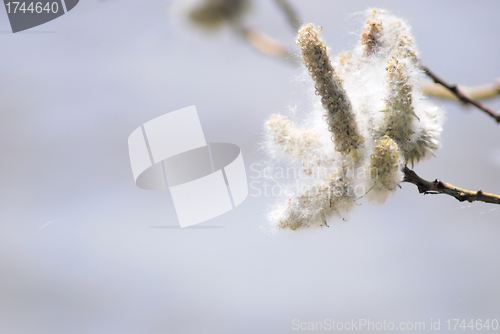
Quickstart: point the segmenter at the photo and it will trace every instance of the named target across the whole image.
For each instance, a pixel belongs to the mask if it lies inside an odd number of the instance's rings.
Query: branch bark
[[[286,17],[288,22],[294,33],[297,33],[301,26],[301,21],[298,16],[297,12],[293,5],[287,0],[275,0],[276,3]]]
[[[489,99],[500,95],[500,77],[494,83],[471,87],[459,85],[458,87],[463,93],[472,98],[478,100],[485,99]],[[420,87],[426,94],[442,98],[458,99],[454,94],[444,87],[440,85],[433,82],[429,82],[421,85]]]
[[[277,40],[271,37],[264,32],[260,29],[256,27],[236,27],[235,30],[238,34],[241,37],[255,50],[265,55],[278,58],[296,66],[298,65],[297,57],[281,43]]]
[[[489,108],[485,106],[480,102],[468,96],[459,89],[456,85],[452,85],[446,82],[441,78],[436,75],[425,66],[421,65],[422,70],[436,83],[441,85],[447,89],[452,94],[457,97],[457,99],[466,104],[471,104],[475,106],[487,114],[494,119],[498,123],[500,123],[500,114],[498,114]]]
[[[500,196],[498,195],[486,193],[480,189],[476,191],[471,191],[456,187],[450,184],[441,181],[437,179],[433,181],[429,181],[425,180],[419,176],[412,170],[405,166],[402,170],[404,174],[403,182],[412,183],[418,187],[419,193],[430,194],[446,194],[456,198],[460,202],[466,201],[471,202],[478,201],[495,204],[500,204]]]

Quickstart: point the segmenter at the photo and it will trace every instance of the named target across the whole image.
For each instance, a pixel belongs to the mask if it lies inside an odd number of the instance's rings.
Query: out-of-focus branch
[[[412,170],[405,166],[403,169],[404,177],[403,182],[412,183],[418,187],[419,193],[430,194],[446,194],[454,197],[461,202],[466,201],[470,202],[479,201],[487,203],[500,204],[500,196],[493,194],[486,193],[479,189],[478,191],[471,191],[459,188],[447,183],[445,183],[437,179],[433,181],[428,181],[423,179]]]
[[[460,89],[456,85],[452,85],[446,82],[441,78],[436,75],[425,66],[422,65],[421,68],[435,83],[440,85],[447,89],[451,93],[460,101],[466,104],[471,104],[475,106],[486,113],[491,117],[495,119],[497,123],[500,123],[500,114],[498,114],[489,108],[485,106],[480,102],[468,96]]]
[[[246,27],[241,26],[235,30],[237,30],[241,36],[245,38],[254,49],[268,56],[277,57],[288,62],[289,63],[297,66],[299,63],[295,54],[288,49],[283,43],[271,37],[259,28],[244,26]],[[279,8],[284,14],[289,25],[295,34],[296,34],[301,26],[301,20],[300,20],[297,12],[292,4],[287,0],[274,0]]]
[[[295,33],[297,33],[300,28],[302,24],[294,7],[288,0],[275,0],[276,3],[281,10],[282,10],[286,17],[289,24]]]
[[[459,86],[459,89],[465,93],[468,96],[476,100],[492,98],[500,95],[500,77],[494,83],[488,84],[472,87],[463,86]],[[444,87],[438,84],[429,82],[421,85],[421,89],[427,94],[438,97],[443,98],[458,99],[454,94]]]
[[[265,55],[279,58],[288,62],[296,64],[296,56],[291,52],[281,43],[277,40],[271,37],[264,32],[258,28],[254,27],[239,27],[237,30],[240,36],[246,40],[255,50]]]

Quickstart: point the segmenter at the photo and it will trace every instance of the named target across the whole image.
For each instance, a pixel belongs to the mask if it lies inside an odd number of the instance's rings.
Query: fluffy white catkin
[[[268,147],[286,152],[291,159],[297,161],[315,177],[305,190],[287,199],[268,215],[275,227],[297,229],[305,227],[326,225],[328,218],[333,215],[344,216],[355,206],[356,201],[365,196],[381,204],[403,179],[401,168],[408,163],[413,164],[431,156],[439,146],[443,111],[428,101],[419,89],[423,74],[418,65],[418,55],[409,26],[402,20],[381,9],[369,9],[366,14],[367,21],[356,48],[352,51],[339,56],[332,62],[326,45],[319,36],[322,29],[309,24],[300,29],[297,42],[301,49],[303,60],[321,101],[315,113],[322,115],[328,126],[313,126],[304,130],[297,130],[285,116],[273,115],[267,124],[270,133]],[[316,166],[325,166],[325,159],[330,168],[328,173],[319,173],[315,171]],[[324,142],[325,132],[329,130],[332,143]],[[331,153],[333,146],[338,156]]]

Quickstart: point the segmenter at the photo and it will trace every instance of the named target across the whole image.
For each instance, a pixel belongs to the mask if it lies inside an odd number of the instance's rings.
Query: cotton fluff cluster
[[[301,48],[304,64],[315,84],[315,93],[321,97],[321,104],[316,107],[315,113],[322,116],[326,126],[317,123],[309,129],[298,129],[285,116],[273,115],[267,123],[270,134],[268,146],[273,150],[280,150],[309,170],[313,180],[302,193],[298,192],[270,213],[270,218],[276,227],[296,229],[314,225],[325,225],[328,217],[335,213],[342,217],[353,208],[357,200],[364,196],[382,203],[403,179],[401,168],[407,164],[413,165],[423,159],[430,157],[439,146],[439,137],[441,132],[442,111],[428,101],[418,88],[424,73],[419,68],[418,54],[408,24],[383,10],[372,9],[367,12],[367,21],[358,45],[353,52],[340,55],[332,62],[326,46],[319,36],[321,29],[310,24],[300,29],[296,44]],[[315,168],[329,166],[328,173],[318,173]]]

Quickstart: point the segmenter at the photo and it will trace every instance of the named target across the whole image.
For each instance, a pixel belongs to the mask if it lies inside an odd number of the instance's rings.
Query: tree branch
[[[446,194],[454,197],[461,202],[466,201],[470,202],[479,201],[487,203],[500,204],[500,196],[493,194],[485,193],[481,190],[475,191],[471,191],[459,188],[447,183],[445,183],[437,179],[431,182],[423,179],[412,170],[405,166],[402,170],[404,174],[403,182],[412,183],[418,187],[419,193],[430,194]]]
[[[298,16],[297,12],[291,3],[287,0],[275,0],[276,3],[285,15],[290,26],[293,29],[294,33],[297,33],[301,26],[301,21]]]
[[[271,37],[257,27],[235,27],[235,30],[238,34],[241,37],[255,50],[265,55],[278,58],[286,61],[291,64],[297,66],[298,62],[295,55],[290,51],[281,43],[275,39]]]
[[[296,66],[301,64],[296,58],[296,57],[284,44],[268,35],[263,31],[256,27],[240,26],[235,29],[237,33],[241,36],[257,51],[263,54],[273,57],[277,57],[288,62],[288,63]],[[286,18],[288,24],[295,34],[297,33],[301,26],[301,21],[294,6],[287,0],[274,0],[280,10],[282,11]]]
[[[472,87],[464,86],[460,85],[458,88],[464,93],[468,96],[474,99],[487,99],[495,97],[500,95],[500,77],[494,83],[488,84]],[[458,100],[458,98],[446,88],[440,85],[433,82],[429,82],[421,85],[420,87],[426,94],[442,98],[449,98]]]
[[[425,66],[421,65],[422,70],[436,83],[441,85],[457,97],[457,99],[466,104],[471,104],[475,106],[486,113],[491,117],[495,119],[497,123],[500,123],[500,114],[498,114],[492,110],[485,106],[480,102],[476,100],[471,98],[462,92],[456,85],[452,85],[446,82],[442,79],[436,75]]]

